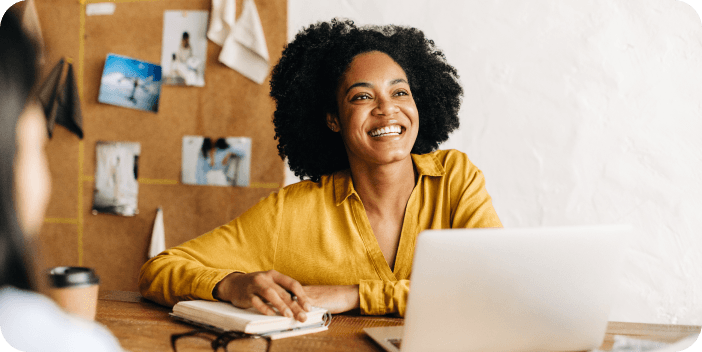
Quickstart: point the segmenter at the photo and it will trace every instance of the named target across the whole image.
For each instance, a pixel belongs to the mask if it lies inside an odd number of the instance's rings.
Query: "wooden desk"
[[[190,325],[176,321],[168,316],[170,308],[163,307],[142,298],[138,293],[121,291],[106,291],[100,293],[96,320],[107,327],[119,340],[123,348],[129,351],[171,351],[170,334],[188,332],[194,328]],[[328,331],[307,335],[271,341],[270,351],[384,351],[363,333],[363,327],[403,325],[403,318],[334,315]],[[668,325],[610,322],[608,326],[604,342],[600,349],[607,350],[611,348],[614,335],[625,335],[636,338],[667,342],[674,342],[690,335],[700,333],[700,326]],[[266,351],[266,341],[257,339],[230,342],[242,351]]]

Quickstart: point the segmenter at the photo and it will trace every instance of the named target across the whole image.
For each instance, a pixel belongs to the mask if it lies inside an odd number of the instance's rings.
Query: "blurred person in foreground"
[[[45,279],[36,273],[36,258],[32,245],[43,221],[51,186],[46,156],[44,150],[47,138],[46,124],[42,109],[32,96],[37,74],[37,44],[23,31],[15,5],[6,12],[0,25],[0,331],[4,339],[13,347],[23,352],[42,351],[122,351],[115,337],[101,325],[66,313],[50,299],[37,292],[41,280]]]

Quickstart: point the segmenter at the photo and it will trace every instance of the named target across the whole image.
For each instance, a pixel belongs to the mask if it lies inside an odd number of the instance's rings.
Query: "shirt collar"
[[[422,175],[429,176],[443,176],[446,172],[440,161],[436,158],[435,153],[429,153],[425,154],[410,154],[420,179]],[[356,194],[349,169],[347,169],[333,173],[334,190],[335,202],[337,206],[344,202],[347,198],[353,194]]]
[[[333,174],[334,186],[335,203],[337,206],[344,202],[347,198],[353,194],[357,194],[353,186],[350,169],[346,169],[337,172]]]
[[[422,154],[411,154],[414,164],[420,177],[422,175],[431,176],[444,176],[446,172],[442,164],[436,156],[436,153],[432,153]]]

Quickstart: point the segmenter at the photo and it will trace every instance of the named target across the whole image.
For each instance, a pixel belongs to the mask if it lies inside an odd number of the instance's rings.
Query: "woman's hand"
[[[355,309],[360,307],[360,303],[358,291],[358,285],[350,285],[344,286],[337,285],[333,286],[303,286],[309,300],[313,306],[327,309],[332,314],[340,313]]]
[[[309,311],[312,304],[301,284],[295,280],[274,270],[250,273],[249,274],[237,273],[230,274],[217,284],[214,290],[214,297],[219,300],[231,302],[235,307],[246,308],[254,307],[263,314],[270,315],[277,315],[271,306],[275,307],[283,315],[304,322],[306,318],[305,311]],[[294,300],[289,292],[296,296],[298,300]]]

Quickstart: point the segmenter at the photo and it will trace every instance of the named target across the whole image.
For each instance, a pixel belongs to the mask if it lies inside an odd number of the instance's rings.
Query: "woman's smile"
[[[372,137],[377,137],[394,136],[398,136],[403,133],[402,132],[402,127],[398,125],[392,125],[388,126],[375,129],[367,133]]]

